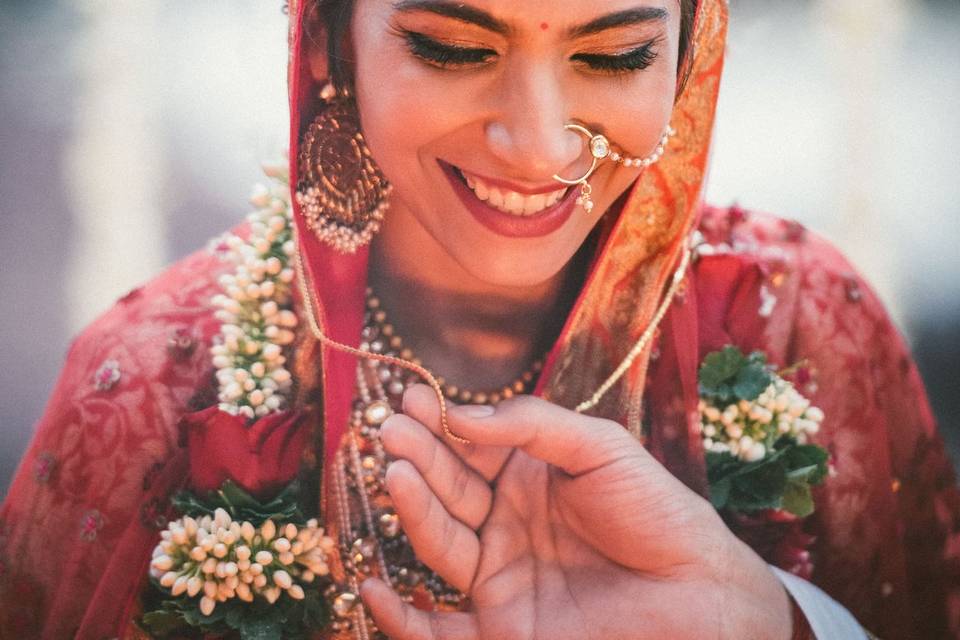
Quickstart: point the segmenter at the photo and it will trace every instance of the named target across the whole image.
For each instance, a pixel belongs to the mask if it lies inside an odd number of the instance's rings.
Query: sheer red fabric
[[[787,569],[812,568],[812,580],[850,609],[863,625],[883,638],[957,638],[960,608],[960,498],[913,363],[875,295],[835,250],[797,224],[736,210],[707,209],[700,228],[707,239],[685,292],[672,308],[652,357],[644,406],[649,446],[674,473],[696,483],[702,476],[702,457],[689,447],[689,394],[695,387],[695,366],[704,353],[728,343],[764,350],[778,366],[805,362],[795,381],[828,416],[816,441],[830,450],[833,473],[816,495],[817,513],[794,529],[773,521],[733,527],[770,561]],[[133,624],[151,550],[168,510],[168,498],[185,480],[188,452],[176,426],[183,415],[213,403],[203,393],[212,370],[207,351],[217,327],[210,301],[223,268],[214,256],[197,253],[124,299],[78,338],[0,514],[0,638],[82,638],[139,637]],[[804,544],[782,544],[801,532]],[[797,564],[797,548],[806,562]]]

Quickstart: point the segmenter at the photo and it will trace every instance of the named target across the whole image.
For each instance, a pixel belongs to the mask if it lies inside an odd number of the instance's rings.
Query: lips
[[[498,235],[515,238],[544,236],[560,228],[570,217],[576,206],[577,188],[565,188],[558,184],[559,188],[551,192],[524,194],[507,189],[500,185],[469,173],[475,192],[468,183],[468,179],[460,169],[438,159],[438,163],[465,207],[477,221]],[[493,205],[498,205],[506,211]]]

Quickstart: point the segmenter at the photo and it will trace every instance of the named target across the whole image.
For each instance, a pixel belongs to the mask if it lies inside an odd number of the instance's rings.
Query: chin
[[[555,277],[569,261],[570,255],[560,249],[546,249],[541,246],[519,250],[501,251],[487,249],[480,251],[474,248],[450,247],[449,251],[466,271],[479,280],[493,286],[524,288],[539,286]]]

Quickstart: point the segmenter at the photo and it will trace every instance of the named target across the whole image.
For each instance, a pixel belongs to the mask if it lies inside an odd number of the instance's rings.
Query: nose
[[[565,175],[579,168],[589,167],[589,160],[582,137],[563,127],[569,120],[569,102],[556,75],[546,65],[518,64],[503,74],[503,87],[494,97],[499,105],[494,111],[494,116],[485,124],[485,133],[490,150],[517,179],[542,182],[550,180],[554,174]]]

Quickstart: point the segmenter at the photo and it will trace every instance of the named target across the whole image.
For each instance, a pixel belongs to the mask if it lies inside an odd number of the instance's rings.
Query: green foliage
[[[248,521],[256,527],[268,519],[281,522],[293,522],[299,524],[305,521],[299,505],[300,485],[298,481],[293,481],[280,493],[268,502],[262,503],[228,479],[217,492],[210,492],[204,497],[200,497],[190,492],[184,491],[173,497],[173,506],[182,513],[193,517],[212,516],[217,508],[224,508],[234,520]]]
[[[201,637],[206,634],[223,635],[239,632],[241,640],[306,640],[312,632],[326,627],[331,619],[329,607],[318,586],[307,591],[303,600],[294,600],[285,595],[272,605],[259,597],[250,604],[234,598],[218,604],[210,616],[203,615],[198,606],[199,598],[180,597],[163,601],[159,608],[144,614],[140,621],[141,627],[155,638]]]
[[[706,452],[707,471],[712,503],[716,509],[749,513],[769,509],[783,509],[802,518],[813,513],[814,507],[810,487],[821,483],[826,476],[828,453],[817,445],[800,445],[792,438],[784,437],[775,442],[773,452],[759,461],[745,462],[727,452]]]
[[[755,400],[773,381],[773,375],[768,366],[765,355],[758,351],[746,356],[737,347],[729,345],[720,350],[707,355],[699,370],[699,390],[701,398],[721,408],[726,405],[735,403],[739,400]]]

